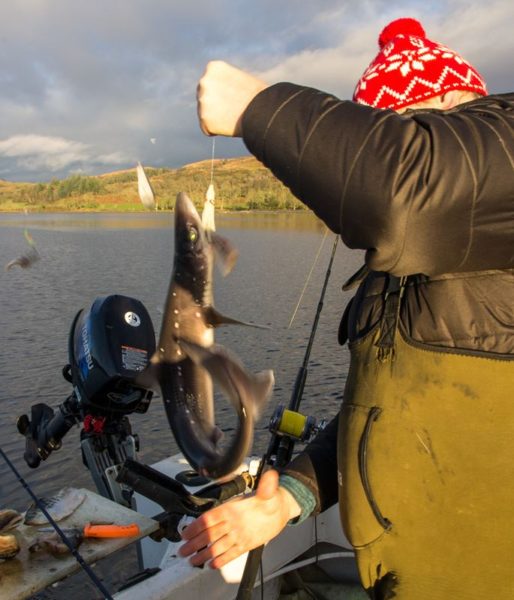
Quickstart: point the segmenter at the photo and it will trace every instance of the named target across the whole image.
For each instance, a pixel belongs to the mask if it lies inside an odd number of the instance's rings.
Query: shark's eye
[[[198,231],[193,227],[191,227],[188,232],[188,238],[190,242],[196,242],[198,238]]]

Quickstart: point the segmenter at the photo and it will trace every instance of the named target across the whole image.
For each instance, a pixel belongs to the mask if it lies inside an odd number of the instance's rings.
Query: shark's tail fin
[[[254,419],[258,420],[262,414],[271,396],[275,380],[273,370],[265,370],[255,374],[251,374],[247,384],[254,402],[252,406],[254,413]]]

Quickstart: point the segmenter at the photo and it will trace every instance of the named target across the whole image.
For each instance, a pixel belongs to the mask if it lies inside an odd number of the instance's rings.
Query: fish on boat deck
[[[18,540],[14,534],[4,533],[0,533],[0,560],[5,560],[14,558],[18,554],[20,550],[20,546]]]
[[[58,556],[70,553],[70,547],[66,544],[55,530],[50,531],[44,531],[35,538],[34,542],[30,545],[28,549],[30,553],[44,552],[48,552],[54,556]],[[66,537],[71,547],[75,550],[80,546],[84,538],[83,532],[78,528],[67,528],[60,531],[66,536]]]
[[[15,528],[23,521],[23,516],[17,511],[13,509],[2,509],[0,512],[0,559],[4,560],[14,558],[20,550],[20,546],[17,537],[12,533],[7,533]]]
[[[17,511],[13,509],[2,509],[0,512],[0,534],[15,528],[22,522],[23,516]]]
[[[55,495],[49,498],[40,498],[40,502],[56,523],[72,514],[82,503],[86,497],[86,493],[76,488],[66,487],[61,490]],[[42,525],[48,523],[48,519],[36,504],[32,503],[26,512],[24,520],[24,525]]]
[[[193,468],[202,475],[217,479],[231,473],[241,464],[252,446],[254,425],[271,395],[274,382],[273,372],[269,370],[256,374],[249,373],[238,359],[221,346],[214,344],[214,328],[224,324],[252,325],[223,315],[214,308],[212,286],[214,253],[218,253],[228,270],[235,262],[235,252],[229,243],[210,230],[207,235],[194,205],[185,193],[179,193],[175,204],[175,249],[173,270],[167,296],[157,350],[146,373],[158,383],[171,429],[182,452]],[[213,382],[225,393],[237,413],[238,427],[226,449],[221,450],[218,443],[220,434],[214,419]]]

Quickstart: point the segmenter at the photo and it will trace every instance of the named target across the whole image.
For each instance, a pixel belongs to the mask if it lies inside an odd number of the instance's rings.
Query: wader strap
[[[388,360],[394,360],[394,348],[395,336],[398,325],[401,303],[407,279],[407,276],[398,277],[388,274],[388,285],[384,299],[384,308],[380,323],[380,330],[378,339],[375,343],[377,349],[377,357],[379,361],[384,362]]]
[[[338,330],[338,341],[340,345],[345,345],[349,337],[349,328],[348,326],[351,307],[355,298],[355,296],[350,299],[350,300],[346,306],[342,316]],[[361,284],[370,272],[367,266],[364,265],[343,284],[342,289],[344,291],[348,291],[355,288]]]
[[[349,278],[345,282],[342,286],[342,291],[348,291],[360,285],[370,272],[367,266],[363,264],[363,266],[359,268],[357,272],[356,272]]]

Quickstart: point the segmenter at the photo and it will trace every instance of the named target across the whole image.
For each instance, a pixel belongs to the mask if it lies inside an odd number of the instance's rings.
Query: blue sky
[[[148,166],[178,167],[190,162],[211,158],[211,141],[198,130],[194,89],[208,59],[222,59],[254,72],[271,83],[286,80],[316,87],[345,98],[350,97],[356,81],[376,54],[378,33],[389,20],[407,15],[421,20],[429,38],[445,43],[474,64],[488,82],[490,93],[513,91],[512,71],[514,7],[512,0],[491,0],[485,3],[460,0],[417,1],[383,0],[179,0],[18,0],[11,2],[3,1],[0,47],[0,178],[16,181],[44,181],[74,173],[94,174],[132,167],[139,161]],[[221,139],[216,142],[216,157],[238,156],[247,153],[240,141]]]

